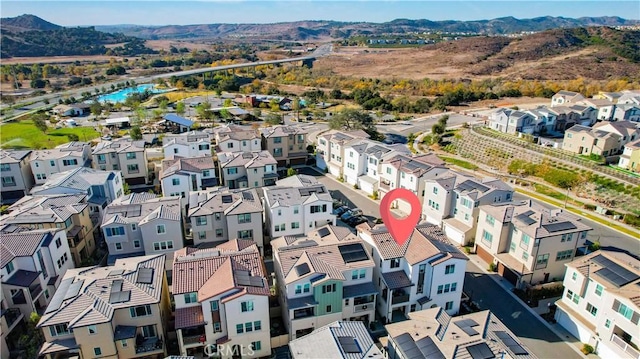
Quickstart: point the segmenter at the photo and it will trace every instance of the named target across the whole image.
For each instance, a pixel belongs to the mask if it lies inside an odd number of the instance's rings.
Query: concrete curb
[[[483,266],[479,264],[486,263],[481,259],[478,261],[473,261],[481,270],[481,271],[489,276],[493,281],[505,290],[508,294],[519,302],[535,317],[541,322],[550,330],[563,342],[565,334],[558,331],[549,323],[540,316],[520,298],[512,292],[511,288],[507,287],[504,283],[504,279],[494,272],[490,272]],[[566,343],[577,353],[583,357],[587,357],[572,343]],[[471,261],[474,259],[469,255],[463,252],[469,259]],[[475,254],[475,258],[479,258]]]

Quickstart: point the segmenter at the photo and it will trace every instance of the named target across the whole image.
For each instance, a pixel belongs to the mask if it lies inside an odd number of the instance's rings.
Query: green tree
[[[36,313],[32,312],[28,319],[25,331],[18,339],[18,347],[24,350],[23,358],[37,358],[39,351],[44,340],[43,334],[41,329],[37,328],[37,325],[40,320],[40,316]]]
[[[288,168],[287,170],[286,177],[289,177],[297,175],[297,171],[293,168]]]
[[[35,127],[39,129],[41,131],[45,133],[47,129],[47,125],[46,121],[50,118],[47,114],[43,112],[39,112],[31,116],[31,119]]]
[[[139,126],[134,126],[130,129],[129,133],[132,139],[135,140],[141,140],[142,138],[142,134],[141,130]]]
[[[123,181],[123,189],[124,195],[127,195],[131,193],[130,187],[129,187],[128,183],[127,183]]]
[[[262,112],[259,108],[255,108],[253,111],[253,116],[257,118],[260,118],[262,116]]]
[[[271,113],[267,115],[267,116],[265,119],[265,123],[271,126],[278,125],[282,123],[282,119],[280,115],[279,114]]]
[[[201,119],[206,119],[208,120],[213,119],[213,112],[209,109],[211,109],[211,104],[208,102],[204,102],[202,103],[196,107],[196,112]]]
[[[274,99],[271,99],[269,103],[269,107],[272,111],[276,111],[276,112],[280,110],[279,102],[277,99],[273,98]]]
[[[225,108],[220,111],[220,116],[224,119],[228,121],[229,120],[233,118],[233,115]]]
[[[186,111],[185,103],[183,102],[178,102],[176,106],[176,114],[180,115],[180,116],[184,115],[184,114]]]
[[[384,137],[377,131],[372,117],[368,114],[359,110],[350,108],[345,108],[332,117],[329,122],[329,127],[332,129],[347,131],[362,130],[369,134],[372,139],[379,140]]]
[[[79,136],[77,134],[71,133],[66,135],[69,141],[73,142],[74,141],[79,141]]]
[[[225,99],[223,103],[223,107],[233,107],[233,103],[231,99]]]
[[[90,112],[94,115],[97,120],[102,112],[102,106],[98,101],[94,101],[90,106]]]

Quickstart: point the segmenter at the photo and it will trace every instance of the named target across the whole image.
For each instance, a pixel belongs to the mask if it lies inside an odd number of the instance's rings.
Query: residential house
[[[598,114],[598,109],[587,105],[574,104],[567,107],[578,115],[578,124],[586,126],[591,126],[596,122]]]
[[[452,317],[442,308],[436,307],[415,312],[409,314],[409,320],[386,325],[385,328],[388,333],[386,351],[388,359],[430,358],[444,359],[465,358],[490,358],[533,359],[537,358],[507,326],[494,314],[487,310],[460,316]]]
[[[397,188],[403,188],[411,191],[422,201],[424,197],[424,183],[423,178],[430,175],[437,176],[438,173],[444,173],[449,170],[443,165],[446,163],[434,154],[429,154],[412,157],[408,155],[401,154],[397,154],[392,156],[385,158],[380,168],[379,176],[380,174],[379,190],[380,198],[382,198],[390,191]],[[400,210],[405,213],[411,213],[412,209],[409,202],[399,199],[392,203]]]
[[[424,181],[424,195],[422,211],[422,218],[428,222],[442,227],[443,231],[450,240],[459,245],[467,245],[475,237],[480,205],[508,202],[512,201],[514,190],[501,180],[493,178],[485,178],[479,179],[450,170],[446,172],[427,176]]]
[[[556,106],[548,109],[556,116],[556,121],[554,131],[557,132],[563,132],[568,129],[577,124],[581,123],[581,113],[567,106]]]
[[[277,162],[268,150],[258,152],[225,152],[217,154],[223,179],[223,185],[231,189],[242,188],[256,188],[274,185],[278,177],[277,170]]]
[[[38,323],[38,327],[43,331],[45,341],[38,354],[48,359],[63,357],[78,356],[82,358],[154,358],[167,356],[167,327],[171,314],[169,292],[164,267],[165,260],[164,255],[154,255],[133,258],[119,259],[113,266],[80,268],[67,270],[59,287]]]
[[[327,358],[346,359],[361,359],[370,358],[381,359],[385,357],[371,337],[365,324],[359,321],[343,321],[339,320],[316,329],[311,333],[307,335],[289,342],[289,347],[292,359],[323,359]]]
[[[216,170],[213,158],[209,156],[206,157],[186,158],[176,158],[162,161],[162,167],[159,178],[161,183],[162,193],[164,197],[173,196],[177,196],[182,198],[182,205],[188,204],[188,192],[202,190],[217,185]]]
[[[379,142],[366,139],[355,139],[346,145],[344,150],[345,162],[344,167],[342,168],[344,180],[351,185],[356,185],[365,192],[370,195],[378,190],[381,166],[384,159],[390,157],[398,152],[393,151],[390,147]]]
[[[171,268],[172,256],[174,251],[183,247],[184,230],[183,230],[180,199],[175,197],[159,197],[151,193],[132,193],[116,200],[107,207],[102,221],[101,228],[109,253],[107,264],[113,264],[119,258],[148,255],[166,254],[167,268]]]
[[[522,289],[528,285],[561,280],[564,274],[564,264],[573,259],[579,250],[585,250],[588,233],[592,228],[582,222],[580,218],[559,209],[546,209],[525,201],[518,203],[493,204],[480,206],[475,243],[476,251],[479,257],[487,262],[496,264],[498,273],[518,288]]]
[[[598,91],[600,92],[592,97],[595,99],[599,99],[606,100],[613,103],[617,103],[619,98],[624,94],[621,92],[608,92]]]
[[[26,196],[8,208],[9,213],[0,219],[1,224],[11,224],[29,227],[35,229],[65,229],[72,259],[76,266],[81,266],[84,260],[89,260],[96,248],[95,236],[94,232],[99,223],[92,220],[86,194],[72,194],[68,195],[32,196]]]
[[[524,133],[531,134],[537,131],[537,125],[536,118],[531,113],[523,111],[509,109],[507,108],[500,108],[489,115],[489,124],[491,128],[497,131],[511,134]]]
[[[638,328],[640,317],[640,306],[638,302],[638,288],[640,284],[640,260],[625,253],[601,250],[576,259],[566,264],[566,272],[563,283],[564,291],[562,298],[556,302],[557,307],[555,318],[557,322],[580,341],[593,347],[600,358],[640,358],[640,332]]]
[[[54,107],[51,112],[55,115],[62,117],[74,117],[83,115],[83,110],[80,108],[75,107],[70,105],[63,104],[59,104]]]
[[[344,164],[343,159],[345,146],[351,141],[357,139],[366,139],[370,137],[366,132],[360,130],[358,131],[344,132],[336,130],[331,130],[318,136],[318,144],[316,150],[316,163],[317,167],[323,170],[327,170],[331,175],[338,177],[342,175]]]
[[[624,146],[628,143],[640,138],[640,129],[637,123],[632,122],[628,121],[616,121],[614,122],[601,122],[596,124],[592,127],[594,131],[607,131],[605,132],[616,134],[620,136],[620,143],[619,143],[615,153],[620,153],[624,150]]]
[[[256,129],[250,126],[242,126],[231,124],[215,129],[216,148],[217,152],[254,152],[262,150],[262,140]]]
[[[43,196],[67,194],[86,194],[90,215],[96,217],[96,222],[100,222],[103,216],[105,207],[116,199],[122,196],[124,191],[123,186],[123,182],[120,171],[105,171],[84,167],[80,167],[75,169],[54,174],[42,185],[32,189],[31,194],[38,196]]]
[[[235,239],[211,249],[199,249],[188,247],[176,252],[173,267],[174,278],[172,286],[172,293],[175,300],[175,326],[181,355],[199,355],[205,345],[217,349],[219,344],[222,351],[215,353],[222,358],[235,358],[241,355],[254,358],[271,356],[271,344],[269,308],[270,289],[265,267],[255,241]]]
[[[404,319],[408,313],[434,306],[441,306],[451,315],[457,314],[460,307],[467,258],[454,246],[449,241],[437,226],[424,223],[417,226],[401,246],[394,240],[386,227],[382,224],[371,227],[367,224],[357,226],[358,233],[371,251],[375,266],[373,270],[373,279],[379,294],[376,307],[379,315],[388,322]]]
[[[45,183],[48,177],[55,173],[58,173],[80,167],[91,167],[91,149],[89,143],[83,142],[70,142],[59,146],[53,149],[43,150],[35,150],[31,152],[30,160],[32,173],[35,180],[35,184],[40,185]]]
[[[210,190],[191,193],[189,198],[188,221],[195,245],[200,246],[204,245],[209,246],[227,242],[233,239],[249,239],[254,241],[262,252],[264,247],[263,238],[264,227],[263,222],[263,206],[256,189],[231,190],[224,188],[215,188]]]
[[[0,203],[5,205],[13,203],[29,193],[34,184],[33,174],[31,170],[30,155],[32,151],[28,150],[21,151],[15,150],[4,150],[0,149],[0,159],[1,193]]]
[[[62,278],[67,270],[74,267],[65,231],[61,229],[32,229],[23,226],[5,225],[0,230],[1,239],[0,250],[1,285],[2,295],[6,300],[7,309],[11,308],[18,310],[23,317],[28,319],[32,312],[43,313],[60,284]]]
[[[307,143],[306,141],[307,131],[301,127],[284,125],[265,128],[261,130],[262,144],[262,148],[270,152],[277,161],[280,168],[289,167],[299,165],[305,165],[308,154],[306,149]]]
[[[277,181],[275,186],[263,188],[264,194],[265,218],[265,225],[273,239],[282,236],[290,236],[303,235],[317,228],[330,224],[335,225],[336,218],[332,213],[333,200],[327,188],[313,177],[305,175],[297,175]]]
[[[552,96],[551,106],[553,107],[557,106],[570,104],[579,102],[585,99],[585,97],[579,93],[571,91],[562,90]]]
[[[121,172],[126,184],[133,185],[147,184],[149,175],[147,155],[145,149],[145,141],[132,141],[130,138],[116,141],[100,141],[92,150],[93,168],[105,171],[113,170]]]
[[[575,125],[565,131],[563,143],[563,149],[570,152],[589,156],[592,154],[605,157],[613,155],[617,153],[621,142],[622,136],[616,133],[606,131],[579,125]]]
[[[608,99],[587,98],[577,103],[579,104],[597,109],[597,120],[604,121],[612,121],[616,106],[614,102]]]
[[[3,358],[11,358],[19,348],[18,347],[20,338],[26,330],[26,324],[25,317],[18,308],[10,308],[9,302],[5,299],[3,291],[0,291],[0,356]]]
[[[628,143],[624,146],[624,151],[620,157],[618,166],[625,169],[636,172],[640,172],[640,139],[635,141]]]
[[[168,134],[164,137],[163,142],[164,159],[167,160],[179,157],[184,158],[203,157],[212,155],[211,143],[212,139],[210,134],[202,131],[192,131],[180,134]]]
[[[629,103],[625,104],[615,104],[615,111],[611,120],[614,121],[623,121],[640,122],[640,105],[633,103]],[[640,96],[637,97],[640,98]]]
[[[531,114],[534,118],[535,127],[533,132],[537,134],[546,134],[555,131],[557,117],[556,113],[552,110],[545,106],[541,106],[534,109],[528,110],[527,113]]]
[[[169,113],[164,115],[162,120],[157,123],[163,125],[166,130],[177,134],[181,133],[185,133],[190,131],[194,124],[193,121],[177,115],[173,113]]]
[[[629,104],[640,105],[640,92],[636,90],[637,91],[623,91],[617,100],[617,104]]]
[[[302,337],[321,327],[339,320],[364,321],[366,325],[374,320],[377,291],[372,281],[375,264],[372,260],[362,241],[347,228],[328,225],[310,233],[303,237],[281,237],[272,241],[273,254],[277,288],[279,295],[283,319],[291,340]]]

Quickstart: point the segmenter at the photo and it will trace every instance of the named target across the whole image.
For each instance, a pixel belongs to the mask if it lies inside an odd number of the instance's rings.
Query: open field
[[[101,55],[93,55],[91,56],[60,56],[38,57],[18,57],[3,59],[2,61],[3,65],[17,64],[52,63],[72,63],[77,61],[84,62],[92,62],[105,63],[113,59],[120,62],[126,58],[124,57]],[[133,60],[137,57],[128,57],[129,60]]]
[[[186,48],[190,50],[210,50],[212,45],[202,43],[198,43],[182,41],[172,40],[147,40],[144,45],[156,51],[163,50],[169,51],[172,46],[177,49]]]
[[[68,134],[73,134],[77,135],[80,141],[89,141],[100,136],[94,128],[88,127],[84,127],[64,128],[52,130],[48,130],[46,134],[37,129],[31,121],[22,121],[4,124],[0,126],[0,147],[5,148],[14,148],[19,149],[24,148],[39,149],[52,148],[58,145],[69,142]]]

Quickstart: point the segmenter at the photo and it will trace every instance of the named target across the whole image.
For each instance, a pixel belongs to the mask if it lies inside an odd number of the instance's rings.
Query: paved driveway
[[[564,359],[581,358],[570,346],[562,340],[517,300],[513,297],[471,261],[467,265],[467,272],[465,277],[464,290],[483,310],[489,309],[534,353],[540,358],[560,358]]]

